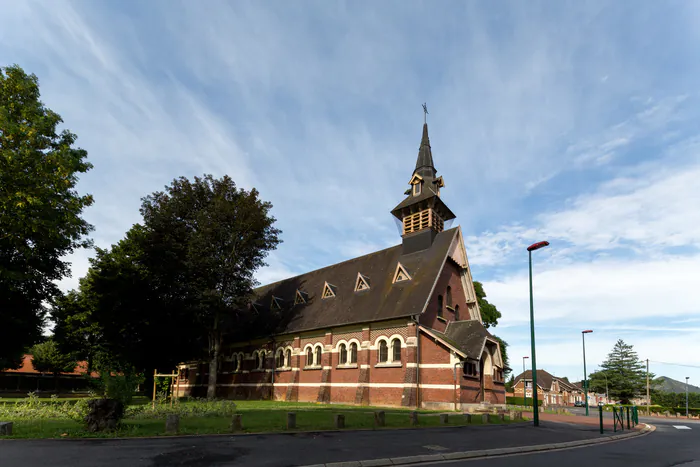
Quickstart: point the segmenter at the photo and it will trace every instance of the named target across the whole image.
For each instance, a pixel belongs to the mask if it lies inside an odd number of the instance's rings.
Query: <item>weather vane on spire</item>
[[[424,124],[427,124],[427,114],[430,112],[428,112],[426,103],[423,103],[422,105],[424,113]]]

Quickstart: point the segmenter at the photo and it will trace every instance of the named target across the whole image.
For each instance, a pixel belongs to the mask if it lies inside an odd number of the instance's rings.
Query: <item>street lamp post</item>
[[[686,417],[687,419],[689,415],[688,402],[688,383],[689,377],[686,377]]]
[[[589,404],[588,400],[587,381],[586,360],[585,347],[585,334],[594,332],[591,330],[582,330],[583,353],[584,377],[584,394],[585,402],[586,416],[590,415],[589,414]]]
[[[550,243],[546,241],[543,241],[530,245],[527,249],[529,256],[529,278],[530,300],[530,314],[531,348],[532,372],[533,400],[533,418],[534,426],[538,427],[539,423],[538,404],[536,363],[535,340],[534,315],[533,295],[532,276],[532,251],[534,251],[546,247]]]
[[[523,384],[523,394],[525,408],[527,405],[526,385],[525,376],[525,360],[530,358],[527,356],[523,356],[523,378],[522,376]]]

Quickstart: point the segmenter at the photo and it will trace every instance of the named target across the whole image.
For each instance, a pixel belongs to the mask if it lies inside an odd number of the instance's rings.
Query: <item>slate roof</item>
[[[283,334],[405,317],[419,314],[423,311],[450,247],[457,234],[457,227],[438,234],[430,248],[406,255],[402,255],[402,244],[258,288],[255,293],[257,306],[270,307],[273,296],[281,299],[283,326],[276,332]],[[392,283],[399,261],[411,277],[410,281]],[[369,290],[354,292],[358,272],[367,278],[370,286]],[[336,297],[321,299],[325,282],[332,286]],[[297,288],[307,294],[307,303],[294,305]]]
[[[545,389],[549,390],[552,386],[553,379],[557,378],[556,377],[544,370],[537,370],[537,385]],[[527,380],[532,380],[532,372],[530,369],[519,375],[514,379],[514,386],[522,379]]]
[[[447,327],[444,333],[432,330],[432,332],[438,335],[451,345],[466,354],[468,358],[477,360],[480,359],[482,350],[485,344],[486,338],[492,336],[480,322],[476,320],[465,320],[463,321],[457,321],[449,322]]]

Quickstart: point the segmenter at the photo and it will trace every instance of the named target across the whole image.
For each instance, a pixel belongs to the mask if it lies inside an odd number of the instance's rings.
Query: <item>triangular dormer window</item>
[[[256,313],[259,313],[262,308],[261,304],[257,302],[255,302],[251,304],[251,306],[252,310]]]
[[[411,277],[401,263],[398,263],[397,266],[393,280],[393,283],[406,281],[410,281]]]
[[[413,196],[417,196],[421,194],[422,191],[423,179],[420,175],[416,174],[414,174],[411,179],[409,183],[412,187],[412,192]]]
[[[325,299],[335,297],[336,295],[335,291],[336,287],[332,285],[325,281],[322,295],[322,299]]]
[[[308,297],[306,293],[301,291],[298,288],[296,291],[294,304],[296,305],[301,304],[305,304],[307,301],[307,297]]]
[[[283,301],[282,299],[277,297],[273,296],[271,302],[271,309],[276,310],[281,310]]]
[[[365,276],[358,272],[354,291],[356,292],[365,290],[369,290],[370,287],[369,282],[369,278]]]

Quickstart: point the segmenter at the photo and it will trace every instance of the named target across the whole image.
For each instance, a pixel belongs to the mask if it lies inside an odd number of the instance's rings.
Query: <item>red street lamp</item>
[[[527,249],[529,256],[529,276],[530,298],[530,317],[531,339],[532,380],[533,390],[533,423],[535,427],[539,427],[539,418],[537,402],[537,383],[535,343],[534,314],[533,296],[532,275],[532,251],[534,251],[545,247],[550,244],[546,240],[530,245]]]

